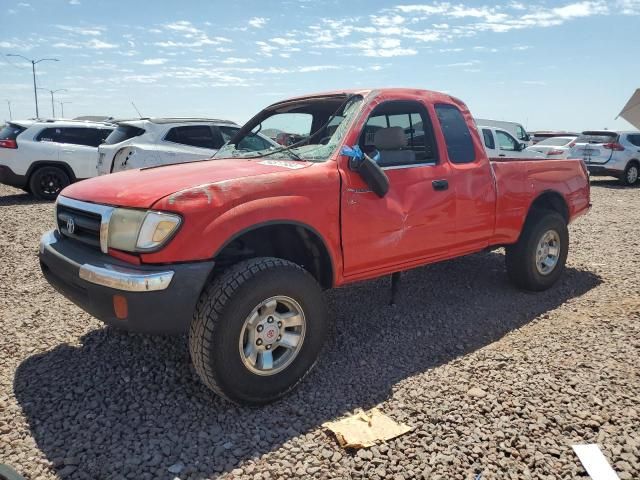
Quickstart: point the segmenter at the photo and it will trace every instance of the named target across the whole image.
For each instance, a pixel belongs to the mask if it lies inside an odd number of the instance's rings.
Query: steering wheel
[[[329,140],[331,139],[332,135],[330,135],[328,136],[323,137],[319,140],[319,144],[325,145],[328,144]]]

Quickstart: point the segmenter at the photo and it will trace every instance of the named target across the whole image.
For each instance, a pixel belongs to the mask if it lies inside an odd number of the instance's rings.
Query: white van
[[[527,144],[527,146],[531,145],[531,138],[522,125],[515,122],[493,120],[476,118],[475,119],[476,124],[489,127],[494,127],[508,132],[520,142]]]
[[[484,145],[487,156],[491,159],[498,159],[501,157],[516,158],[544,158],[545,155],[536,151],[527,150],[526,144],[518,140],[506,130],[490,126],[478,125],[477,128]]]

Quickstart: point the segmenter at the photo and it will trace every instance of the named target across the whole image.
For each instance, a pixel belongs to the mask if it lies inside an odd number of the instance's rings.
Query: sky
[[[557,129],[576,131],[591,129],[631,129],[627,121],[614,119],[636,88],[640,88],[640,0],[497,2],[467,0],[440,2],[361,0],[340,1],[290,0],[180,1],[88,0],[0,0],[0,119],[9,117],[9,99],[14,119],[35,116],[31,63],[6,54],[18,54],[32,59],[57,58],[59,62],[43,61],[36,66],[38,87],[50,90],[67,89],[55,94],[56,101],[71,102],[64,105],[65,116],[92,115],[137,116],[132,101],[143,116],[202,116],[228,119],[243,123],[265,106],[290,96],[335,89],[381,87],[415,87],[446,92],[465,101],[476,117],[521,122],[528,130]],[[50,93],[38,89],[41,116],[51,116]]]

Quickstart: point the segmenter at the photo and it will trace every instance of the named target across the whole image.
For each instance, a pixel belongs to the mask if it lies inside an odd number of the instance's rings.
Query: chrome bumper
[[[87,282],[119,290],[131,292],[144,292],[164,290],[169,286],[174,275],[174,271],[148,272],[113,265],[106,263],[99,265],[85,263],[81,264],[61,254],[50,246],[58,241],[53,229],[42,235],[40,243],[40,254],[47,253],[54,255],[68,263],[79,268],[79,277]]]

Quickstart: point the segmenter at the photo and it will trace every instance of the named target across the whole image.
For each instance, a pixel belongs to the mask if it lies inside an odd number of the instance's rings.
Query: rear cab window
[[[445,104],[435,104],[435,110],[445,139],[449,160],[453,163],[460,164],[475,162],[475,150],[472,137],[466,121],[458,108],[453,105]]]
[[[144,129],[131,125],[121,124],[107,136],[103,144],[110,145],[117,144],[135,137],[143,135],[146,131]]]

